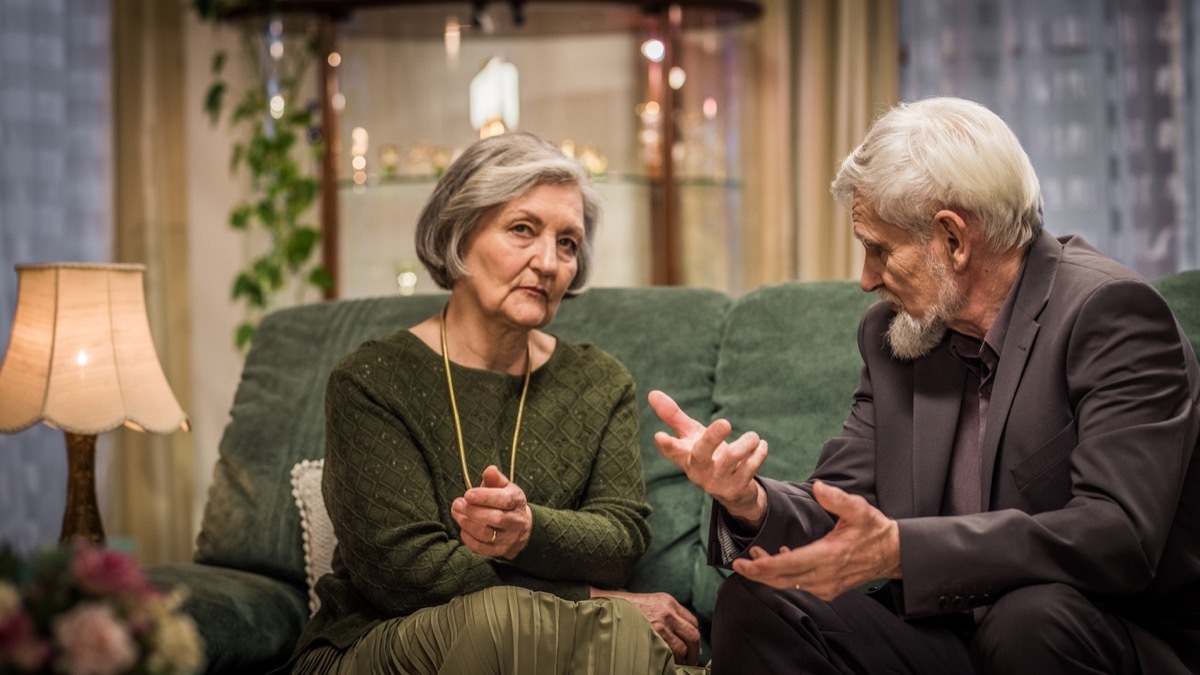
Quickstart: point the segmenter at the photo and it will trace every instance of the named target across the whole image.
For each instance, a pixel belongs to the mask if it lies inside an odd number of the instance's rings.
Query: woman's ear
[[[970,226],[957,212],[947,209],[943,209],[934,215],[934,236],[941,244],[952,269],[957,272],[965,270],[969,262],[972,249]]]

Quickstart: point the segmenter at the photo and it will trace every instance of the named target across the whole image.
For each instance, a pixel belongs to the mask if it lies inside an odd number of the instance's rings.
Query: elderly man
[[[1200,431],[1200,367],[1164,300],[1137,274],[1104,256],[1077,237],[1055,238],[1042,230],[1039,182],[1016,137],[997,115],[967,100],[937,98],[898,106],[881,117],[841,167],[831,191],[852,212],[854,233],[866,250],[861,287],[881,296],[862,318],[857,341],[865,365],[842,434],[826,443],[811,479],[797,484],[755,476],[767,453],[767,443],[751,432],[729,442],[730,425],[722,419],[706,427],[686,416],[665,393],[651,392],[650,403],[674,433],[656,436],[659,449],[715,500],[709,560],[738,572],[721,586],[713,627],[713,673],[1200,673],[1200,461],[1192,461]]]

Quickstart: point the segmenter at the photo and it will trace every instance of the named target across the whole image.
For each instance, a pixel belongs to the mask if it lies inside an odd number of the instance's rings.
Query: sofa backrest
[[[676,467],[658,453],[652,437],[656,431],[666,429],[646,403],[646,396],[650,390],[660,389],[670,394],[691,417],[703,420],[711,415],[712,390],[723,321],[731,304],[729,297],[712,290],[658,287],[654,288],[594,289],[565,303],[548,330],[568,340],[592,342],[625,364],[637,383],[640,414],[640,444],[648,498],[654,510],[650,519],[654,539],[626,587],[633,591],[666,591],[685,604],[693,603],[690,573],[698,556],[704,555],[700,545],[700,517],[706,498]]]
[[[762,473],[782,479],[806,478],[824,441],[841,430],[860,371],[856,334],[860,315],[876,296],[861,292],[853,281],[787,283],[758,289],[733,302],[724,294],[702,289],[670,288],[593,289],[565,302],[549,330],[567,340],[593,342],[626,364],[637,382],[641,407],[641,447],[649,497],[655,511],[651,518],[655,541],[630,582],[631,590],[669,592],[709,617],[722,574],[705,563],[704,551],[710,501],[654,449],[653,433],[664,428],[645,402],[651,389],[666,390],[695,419],[729,418],[736,434],[753,429],[769,441],[771,452]],[[289,471],[297,462],[324,456],[324,383],[337,360],[364,340],[403,329],[437,312],[446,300],[445,294],[338,301],[292,308],[269,315],[261,325],[247,359],[224,436],[197,543],[196,561],[265,574],[304,587],[305,577],[299,517],[291,493]],[[1200,350],[1200,270],[1167,276],[1156,283],[1194,344]]]
[[[1155,285],[1167,301],[1181,326],[1189,338],[1195,350],[1200,354],[1200,270],[1190,270],[1166,276],[1156,281]]]
[[[862,292],[855,281],[826,281],[822,282],[793,282],[761,287],[738,299],[725,319],[713,393],[714,408],[710,420],[724,418],[731,422],[733,438],[752,429],[768,442],[769,453],[760,473],[769,477],[802,481],[813,467],[824,441],[840,432],[862,366],[855,341],[859,318],[876,296]],[[704,557],[698,557],[692,569],[694,611],[705,618],[711,617],[719,584],[729,572],[707,565]],[[701,546],[706,548],[711,500],[704,499],[701,515]]]

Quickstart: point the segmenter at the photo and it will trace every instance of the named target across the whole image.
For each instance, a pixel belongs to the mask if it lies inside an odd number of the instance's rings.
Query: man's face
[[[946,262],[940,255],[935,238],[923,243],[906,230],[878,218],[866,202],[856,197],[852,211],[854,233],[866,250],[860,283],[865,292],[877,291],[882,299],[891,302],[898,313],[889,326],[888,342],[896,358],[910,360],[925,355],[941,341],[948,323],[962,305],[963,297]]]

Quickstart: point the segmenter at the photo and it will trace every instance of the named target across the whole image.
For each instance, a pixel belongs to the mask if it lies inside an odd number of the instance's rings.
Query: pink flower
[[[84,601],[69,612],[55,619],[53,623],[54,638],[61,651],[56,666],[70,675],[115,675],[133,666],[137,661],[138,653],[132,637],[119,622],[111,607],[105,604]]]
[[[81,589],[95,595],[107,595],[130,594],[141,596],[157,593],[146,580],[140,567],[132,557],[121,553],[87,545],[76,546],[71,563],[71,571]]]
[[[20,670],[33,671],[42,667],[46,662],[50,649],[49,645],[37,638],[32,620],[24,611],[17,610],[0,620],[0,664],[11,663]]]

